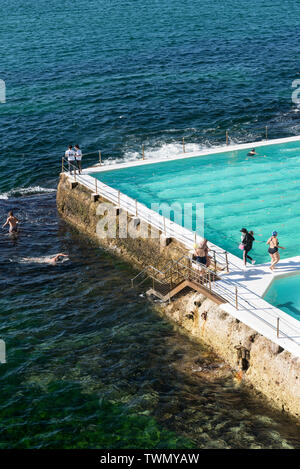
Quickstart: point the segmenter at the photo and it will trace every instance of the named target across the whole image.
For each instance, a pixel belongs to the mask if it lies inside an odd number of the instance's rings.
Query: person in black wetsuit
[[[248,258],[254,265],[256,261],[253,258],[248,255],[249,251],[252,249],[253,243],[255,240],[253,231],[249,231],[249,232],[244,228],[243,227],[240,231],[242,232],[242,237],[241,242],[244,246],[243,255],[244,264],[246,268],[246,264]]]

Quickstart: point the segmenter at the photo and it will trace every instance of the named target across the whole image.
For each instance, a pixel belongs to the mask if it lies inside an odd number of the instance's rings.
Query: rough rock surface
[[[300,418],[300,359],[291,355],[291,354],[223,311],[222,308],[198,293],[190,293],[175,300],[170,304],[163,307],[167,316],[189,331],[194,336],[201,339],[213,348],[215,352],[240,373],[241,379],[266,396],[270,403],[275,407],[287,412],[296,417]]]
[[[160,310],[192,335],[209,346],[236,371],[239,378],[265,396],[273,406],[285,411],[298,418],[300,417],[300,360],[267,339],[241,322],[232,317],[212,301],[199,293],[188,293],[177,298],[172,303],[158,306]],[[100,218],[96,211],[99,204],[104,201],[101,197],[96,201],[91,201],[91,191],[80,185],[72,188],[67,178],[62,174],[59,182],[57,194],[57,204],[58,210],[62,217],[80,231],[128,261],[135,266],[140,268],[150,264],[162,269],[170,259],[177,259],[187,252],[179,243],[172,240],[170,244],[160,242],[159,236],[154,239],[149,238],[99,239],[96,233],[97,222]]]

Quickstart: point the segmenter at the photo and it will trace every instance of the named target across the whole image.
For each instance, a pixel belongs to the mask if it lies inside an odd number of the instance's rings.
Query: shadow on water
[[[299,427],[288,417],[272,410],[260,398],[256,398],[235,380],[229,368],[209,350],[200,343],[193,342],[173,325],[157,314],[142,293],[129,288],[133,269],[121,260],[107,253],[72,230],[57,218],[54,195],[23,197],[13,202],[22,222],[22,232],[15,246],[7,236],[0,237],[0,289],[5,292],[0,301],[0,337],[5,340],[7,347],[7,364],[0,366],[0,414],[1,430],[0,447],[71,448],[184,448],[193,446],[199,448],[278,448],[299,447]],[[23,257],[44,256],[67,251],[71,261],[54,267],[40,264],[21,264],[17,261]],[[7,200],[0,207],[0,217],[4,216],[12,202]]]

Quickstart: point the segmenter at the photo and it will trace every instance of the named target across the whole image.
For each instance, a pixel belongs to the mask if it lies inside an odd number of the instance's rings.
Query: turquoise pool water
[[[247,156],[249,150],[228,151],[221,153],[116,170],[95,174],[93,176],[150,207],[152,203],[164,202],[171,204],[175,202],[183,203],[204,203],[205,222],[204,227],[204,235],[211,241],[241,257],[241,252],[238,248],[241,227],[252,229],[256,240],[253,247],[253,257],[261,263],[269,260],[266,242],[272,231],[278,230],[280,244],[287,249],[280,251],[281,257],[289,257],[300,254],[300,244],[296,241],[300,224],[300,191],[299,187],[300,173],[300,141],[271,145],[267,145],[257,148],[258,156],[252,159]]]
[[[300,275],[298,274],[274,280],[264,297],[266,301],[284,311],[295,318],[300,320]]]

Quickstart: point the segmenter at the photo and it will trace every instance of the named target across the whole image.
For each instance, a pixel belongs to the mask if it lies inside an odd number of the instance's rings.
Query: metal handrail
[[[167,232],[170,236],[175,235],[175,229],[176,231],[176,239],[185,243],[192,243],[191,237],[186,235],[187,230],[183,227],[155,212],[149,209],[145,205],[136,202],[129,197],[122,194],[122,203],[125,209],[135,216],[139,207],[139,216],[160,231]],[[236,289],[236,284],[222,277],[222,287],[220,282],[215,283],[218,289],[222,290],[224,296],[230,299],[229,303],[235,307],[237,306],[237,297],[239,298],[239,302],[247,303],[249,306],[244,308],[259,320],[278,332],[278,327],[273,326],[270,322],[257,315],[254,311],[256,307],[252,305],[249,301],[239,296],[237,291],[235,295],[232,291],[223,287],[225,282]],[[99,181],[99,184],[103,197],[111,201],[120,205],[120,192],[110,187]],[[77,168],[71,163],[70,164],[74,169],[74,179],[80,182],[85,186],[94,191],[94,186],[88,182],[80,175],[76,175]],[[299,331],[293,327],[290,323],[283,319],[280,320],[299,335]],[[219,256],[223,254],[227,255],[227,251],[220,251],[212,250]],[[294,339],[282,331],[281,332],[292,341]],[[149,215],[147,216],[142,215],[144,210]],[[98,188],[96,186],[96,193],[98,193]],[[278,317],[272,315],[273,318]],[[234,296],[236,301],[234,303]],[[65,159],[63,158],[63,163]]]
[[[236,294],[237,294],[239,303],[245,302],[251,307],[251,311],[248,307],[244,308],[252,315],[265,324],[269,326],[272,330],[276,330],[277,337],[279,333],[279,328],[278,319],[276,326],[267,320],[261,317],[255,313],[255,306],[252,306],[248,300],[243,299],[238,295],[237,290],[237,286],[233,282],[222,277],[222,279],[217,279],[223,281],[221,282],[212,281],[212,286],[210,290],[211,291],[219,296],[223,297],[230,305],[236,308],[237,304],[236,302],[237,300]],[[182,256],[178,261],[173,261],[174,265],[182,267],[190,272],[194,272],[192,268],[185,265],[180,262],[183,257],[190,259],[186,256]],[[207,272],[215,279],[216,274],[205,266],[200,265],[201,270]],[[283,319],[281,319],[286,325],[299,334],[299,330],[293,328],[290,323],[287,322]],[[224,284],[225,283],[235,288],[235,293],[225,287]],[[283,331],[281,329],[281,333],[291,340],[298,344],[296,341]],[[162,274],[164,273],[152,266],[148,266],[148,267]],[[154,278],[158,281],[160,279]],[[274,315],[273,317],[277,319]],[[201,277],[201,274],[198,275]]]
[[[83,185],[87,186],[88,185],[91,190],[97,193],[101,192],[104,197],[116,204],[122,206],[129,212],[136,216],[138,210],[138,216],[143,219],[146,223],[150,223],[155,228],[163,233],[164,232],[171,237],[174,236],[180,241],[186,243],[191,243],[192,241],[188,236],[187,238],[186,233],[190,233],[187,229],[166,218],[150,209],[143,204],[135,201],[128,196],[122,193],[122,205],[121,202],[119,191],[112,188],[94,178],[92,178],[100,184],[93,185],[87,184],[87,181],[82,179],[78,174],[76,177],[76,167],[71,164],[71,165],[75,170],[75,178],[77,177],[77,181],[82,181]],[[215,253],[215,261],[226,266],[227,271],[229,273],[228,252],[223,250],[218,251],[211,249],[211,251]],[[143,212],[149,213],[151,217],[143,216]],[[195,237],[199,237],[195,232]],[[221,256],[225,255],[225,259]]]

